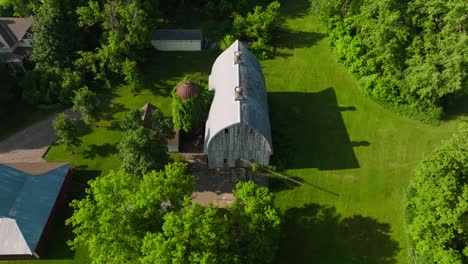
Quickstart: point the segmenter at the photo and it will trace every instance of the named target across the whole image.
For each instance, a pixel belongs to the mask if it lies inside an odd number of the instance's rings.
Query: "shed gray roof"
[[[265,82],[260,63],[257,59],[240,41],[236,40],[233,44],[218,57],[213,65],[209,81],[209,89],[215,91],[214,97],[206,124],[204,152],[207,152],[210,141],[214,136],[222,130],[230,126],[241,123],[255,129],[264,136],[269,143],[271,152],[273,151]],[[242,88],[243,99],[236,101],[234,89],[238,86]],[[234,53],[241,50],[241,63],[234,64]]]
[[[0,244],[0,252],[8,255],[6,245],[14,244],[21,245],[21,237],[18,232],[14,232],[10,229],[13,226],[12,221],[6,219],[14,219],[21,234],[31,252],[34,252],[40,239],[42,233],[61,189],[71,164],[62,165],[41,175],[36,176],[5,165],[0,165],[0,217],[5,217],[0,219],[0,229],[3,233],[2,240],[9,242]]]
[[[198,29],[157,29],[153,31],[152,36],[152,40],[202,40],[202,30]]]

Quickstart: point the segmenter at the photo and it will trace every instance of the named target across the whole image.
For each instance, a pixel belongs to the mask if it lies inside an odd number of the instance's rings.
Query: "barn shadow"
[[[335,208],[331,206],[325,206],[317,204],[308,204],[300,208],[291,208],[285,211],[280,242],[280,249],[277,256],[277,263],[311,263],[312,259],[314,263],[375,263],[384,264],[397,263],[395,258],[400,248],[398,243],[390,237],[391,227],[388,223],[382,223],[373,218],[360,215],[355,215],[348,217],[344,217],[337,213]]]
[[[359,164],[354,151],[353,147],[361,147],[370,145],[368,141],[351,142],[341,115],[341,111],[356,111],[355,107],[350,106],[344,107],[338,106],[334,89],[330,88],[316,93],[278,92],[268,93],[269,105],[274,151],[271,162],[282,169],[317,168],[321,170],[331,170],[355,168],[359,168]]]

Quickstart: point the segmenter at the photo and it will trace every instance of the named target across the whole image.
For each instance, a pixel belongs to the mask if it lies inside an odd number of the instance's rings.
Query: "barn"
[[[240,41],[236,40],[231,46],[218,57],[214,63],[209,80],[209,88],[215,92],[214,97],[206,124],[204,151],[207,155],[209,168],[249,167],[251,162],[265,165],[269,164],[270,156],[273,152],[265,81],[259,61]]]
[[[11,164],[0,164],[0,260],[9,259],[32,259],[39,258],[53,221],[53,217],[57,207],[63,202],[63,197],[66,190],[72,179],[72,174],[69,163],[13,163]]]
[[[165,51],[201,51],[203,38],[202,35],[202,31],[198,29],[158,29],[153,31],[151,41],[152,45],[158,50]]]

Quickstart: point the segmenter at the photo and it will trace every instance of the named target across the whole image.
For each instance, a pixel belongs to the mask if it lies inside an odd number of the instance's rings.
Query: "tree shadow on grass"
[[[280,10],[283,17],[284,18],[302,17],[308,15],[309,13],[309,2],[306,0],[293,0],[281,5],[281,10]]]
[[[390,237],[391,228],[389,224],[379,222],[374,218],[357,215],[343,218],[334,207],[315,204],[308,204],[301,208],[294,208],[288,209],[285,213],[280,248],[277,257],[277,263],[374,263],[385,264],[396,263],[395,257],[400,249],[398,243]]]
[[[299,48],[310,47],[314,45],[319,41],[325,37],[325,34],[314,32],[305,32],[283,28],[278,31],[278,36],[275,42],[278,48],[283,48],[292,49]]]
[[[143,73],[143,84],[150,89],[154,95],[169,96],[178,81],[188,74],[195,77],[195,81],[202,80],[206,81],[211,71],[211,68],[216,58],[220,54],[215,50],[206,50],[194,52],[177,52],[173,51],[169,52],[162,52],[154,50],[148,53],[149,59],[142,65]]]
[[[75,255],[75,252],[71,250],[66,241],[72,240],[74,237],[71,226],[65,225],[65,221],[73,215],[73,209],[68,205],[75,199],[83,199],[86,195],[85,190],[88,186],[88,181],[97,177],[102,173],[98,170],[86,170],[87,166],[85,165],[73,168],[73,178],[61,202],[57,206],[55,214],[52,220],[51,230],[49,230],[47,239],[43,250],[40,255],[41,259],[73,259]]]
[[[317,168],[321,170],[331,170],[355,168],[359,168],[359,164],[352,147],[370,146],[370,142],[364,141],[351,142],[340,111],[353,111],[357,108],[351,106],[343,107],[338,107],[335,93],[332,87],[316,93],[274,92],[268,94],[274,152],[271,162],[281,169]]]
[[[95,158],[97,156],[106,157],[113,154],[117,152],[117,148],[116,148],[115,144],[105,143],[107,144],[99,145],[93,144],[89,145],[89,148],[83,151],[83,157],[89,159]]]

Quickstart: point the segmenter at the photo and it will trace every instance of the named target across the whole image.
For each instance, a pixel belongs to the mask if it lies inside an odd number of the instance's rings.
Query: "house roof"
[[[3,217],[0,216],[0,237],[3,239],[0,239],[0,255],[33,255],[29,247],[24,238],[22,233],[19,228],[15,219],[11,218]]]
[[[0,217],[0,224],[2,232],[9,235],[1,238],[8,241],[0,244],[0,253],[10,255],[7,251],[11,249],[8,245],[25,245],[20,239],[24,239],[28,247],[30,252],[34,252],[37,246],[63,184],[66,176],[70,168],[70,164],[58,163],[57,166],[51,166],[52,169],[42,174],[35,175],[13,168],[15,165],[11,165],[0,164]],[[13,222],[5,219],[13,219],[20,232],[13,230]],[[18,165],[17,168],[35,166],[32,164],[26,165]],[[24,247],[19,247],[18,250],[24,250]],[[46,171],[43,167],[42,171]],[[35,171],[40,173],[40,170]],[[32,170],[31,168],[26,170]]]
[[[206,124],[204,152],[207,152],[211,139],[218,133],[226,128],[239,123],[244,124],[256,130],[265,137],[269,144],[271,153],[273,149],[272,144],[266,89],[265,82],[260,64],[255,55],[248,50],[240,41],[236,40],[233,44],[218,57],[213,65],[209,81],[209,89],[215,91],[214,97]],[[242,87],[242,100],[236,100],[236,95],[235,91],[236,87]],[[235,53],[241,51],[241,63],[234,64]]]
[[[202,40],[202,30],[198,29],[157,29],[152,32],[152,40]]]
[[[199,86],[195,83],[193,82],[182,82],[177,86],[176,91],[176,93],[179,98],[184,99],[188,99],[194,97],[198,95],[200,90]]]
[[[9,48],[15,45],[19,41],[23,38],[26,33],[31,27],[33,23],[33,18],[31,17],[22,18],[18,17],[0,17],[0,48]]]

